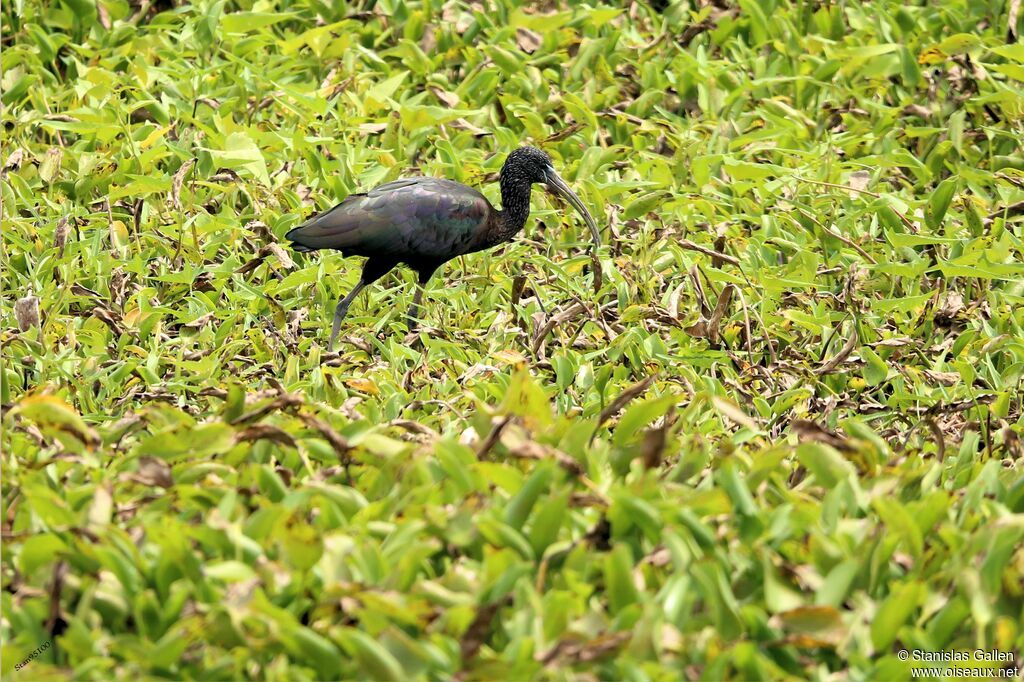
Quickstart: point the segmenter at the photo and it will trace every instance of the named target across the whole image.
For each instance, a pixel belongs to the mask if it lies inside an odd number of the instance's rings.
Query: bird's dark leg
[[[340,300],[335,309],[330,339],[328,348],[329,352],[333,352],[335,341],[339,331],[341,323],[347,313],[351,303],[361,290],[384,275],[397,264],[371,259],[366,261],[359,281],[352,291]]]
[[[432,267],[418,271],[418,282],[417,287],[412,304],[408,312],[407,325],[410,332],[414,332],[418,325],[418,315],[425,287],[435,271],[436,267]]]
[[[408,312],[407,321],[407,325],[410,332],[414,331],[416,329],[418,322],[418,314],[420,305],[422,300],[423,290],[422,285],[417,285],[417,287],[412,304]]]
[[[335,309],[333,319],[332,330],[328,348],[329,352],[333,352],[335,341],[339,331],[341,323],[345,316],[352,301],[367,284],[361,279],[349,294],[340,299]]]

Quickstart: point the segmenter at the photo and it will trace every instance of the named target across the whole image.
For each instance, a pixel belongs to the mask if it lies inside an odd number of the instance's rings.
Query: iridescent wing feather
[[[351,195],[331,209],[315,216],[301,226],[289,232],[287,238],[295,242],[299,250],[336,249],[347,255],[388,258],[397,261],[432,261],[443,262],[474,249],[486,228],[492,209],[485,197],[477,190],[451,180],[432,178],[412,178],[387,183],[365,193]]]

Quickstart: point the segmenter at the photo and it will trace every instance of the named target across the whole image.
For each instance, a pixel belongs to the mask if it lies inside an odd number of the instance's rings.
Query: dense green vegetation
[[[899,650],[997,649],[1020,657],[1024,644],[1024,305],[1024,50],[1019,2],[952,0],[939,3],[637,2],[623,7],[544,3],[238,1],[14,0],[3,5],[3,492],[3,675],[87,679],[749,679],[884,680],[910,677]],[[523,142],[541,145],[598,218],[605,235],[598,292],[585,228],[577,217],[537,192],[528,228],[512,245],[450,262],[427,291],[423,330],[407,337],[404,314],[414,292],[412,275],[396,270],[352,305],[337,355],[325,352],[333,303],[357,281],[359,260],[291,252],[281,237],[314,209],[401,175],[432,174],[479,186],[497,204],[495,178],[506,153]]]

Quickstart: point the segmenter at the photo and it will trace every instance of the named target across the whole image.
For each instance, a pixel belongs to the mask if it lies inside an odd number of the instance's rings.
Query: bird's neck
[[[523,229],[530,212],[531,184],[527,181],[516,176],[508,177],[503,174],[500,183],[502,206],[495,228],[490,236],[490,244],[495,244],[506,241]]]

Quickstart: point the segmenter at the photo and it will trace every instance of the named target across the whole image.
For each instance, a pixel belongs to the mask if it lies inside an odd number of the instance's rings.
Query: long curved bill
[[[547,177],[546,188],[553,193],[557,194],[566,200],[582,217],[591,231],[595,247],[599,247],[602,244],[598,227],[593,217],[578,196],[574,193],[560,176],[556,173],[549,171]]]

